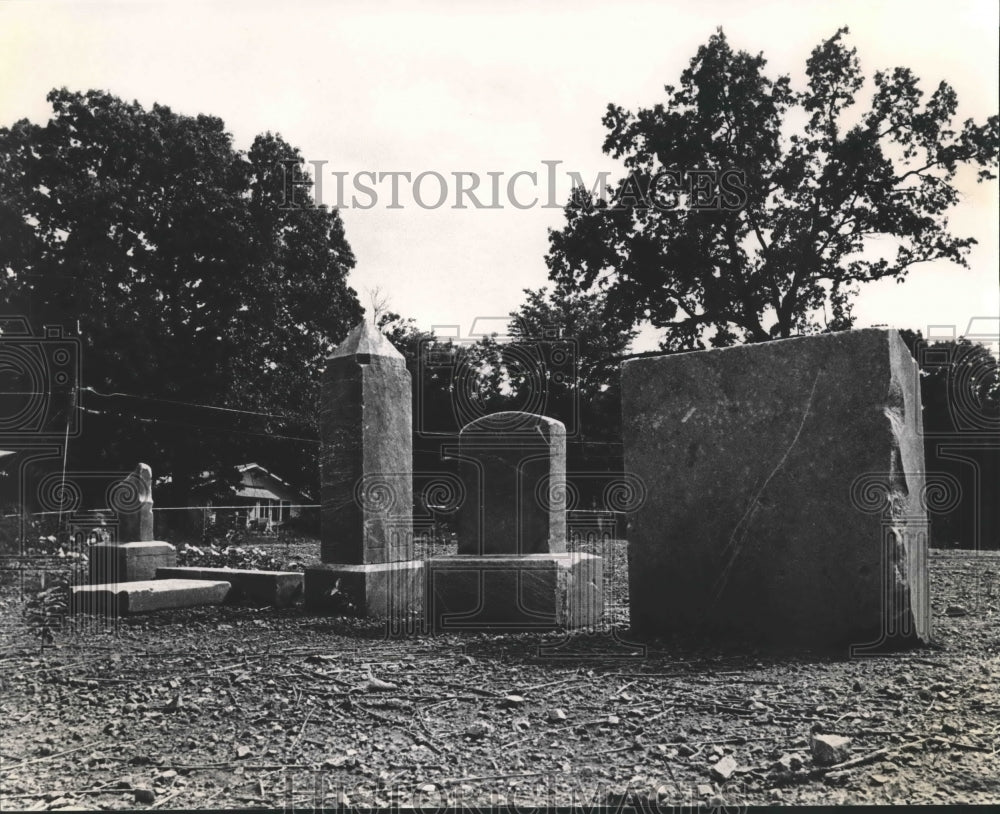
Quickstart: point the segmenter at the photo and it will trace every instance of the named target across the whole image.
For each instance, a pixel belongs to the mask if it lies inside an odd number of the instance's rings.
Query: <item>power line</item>
[[[253,415],[289,420],[290,416],[256,411],[202,404],[162,398],[145,396],[121,392],[102,393],[91,387],[85,386],[80,388],[80,390],[89,392],[101,397],[109,398],[114,397],[122,397],[169,404],[234,413]]]
[[[78,391],[85,391],[104,398],[114,398],[121,397],[161,403],[234,413],[251,415],[288,420],[301,419],[301,416],[293,416],[246,410],[167,399],[131,394],[122,392],[102,393],[89,386],[80,386]],[[51,396],[68,394],[70,390],[60,391],[5,391],[4,395]]]
[[[243,510],[254,507],[254,503],[235,505],[217,505],[206,504],[191,506],[179,506],[153,507],[152,511],[197,510]],[[98,509],[75,510],[69,514],[79,516],[115,513],[109,508],[96,508]],[[322,504],[282,504],[281,508],[322,508]],[[24,513],[28,516],[40,516],[60,514],[57,510]],[[16,514],[2,516],[6,518],[21,516]],[[97,519],[96,517],[90,518],[83,517],[79,519]],[[65,508],[62,513],[66,513]]]
[[[121,417],[148,424],[164,424],[218,432],[223,432],[287,440],[293,440],[316,444],[320,443],[319,439],[283,435],[275,433],[266,433],[197,424],[138,416],[120,411],[114,413],[83,407],[77,404],[77,409],[92,414],[113,417]]]

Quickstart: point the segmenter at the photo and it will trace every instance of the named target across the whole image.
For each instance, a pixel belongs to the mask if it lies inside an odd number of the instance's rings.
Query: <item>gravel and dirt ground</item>
[[[660,811],[671,805],[947,803],[1000,803],[1000,553],[934,551],[930,561],[936,646],[914,651],[851,659],[837,654],[742,652],[660,642],[629,642],[623,542],[608,547],[608,622],[604,630],[587,634],[388,636],[379,624],[309,614],[300,609],[215,607],[126,618],[114,629],[83,619],[60,631],[43,651],[21,617],[22,599],[8,586],[0,602],[2,755],[0,797],[1,809],[296,808],[359,806],[615,805],[622,801]],[[846,759],[831,767],[813,762],[810,735],[831,732],[852,739]]]

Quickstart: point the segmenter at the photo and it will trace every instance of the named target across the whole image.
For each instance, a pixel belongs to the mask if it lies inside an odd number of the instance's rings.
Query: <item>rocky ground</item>
[[[583,635],[388,636],[377,624],[307,614],[300,609],[207,608],[130,618],[109,629],[82,618],[40,653],[37,636],[21,620],[22,599],[8,586],[0,606],[2,751],[0,808],[11,809],[229,808],[337,806],[614,804],[621,800],[661,810],[667,805],[949,803],[1000,802],[1000,554],[932,552],[935,648],[856,659],[821,653],[780,654],[628,641],[623,543],[608,549],[609,612],[604,631]],[[851,739],[829,766],[812,752],[812,735],[834,734]]]

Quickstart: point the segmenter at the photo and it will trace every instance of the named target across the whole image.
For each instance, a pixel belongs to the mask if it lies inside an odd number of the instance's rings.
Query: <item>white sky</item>
[[[954,0],[947,2],[728,2],[608,3],[446,2],[373,4],[316,2],[8,2],[0,2],[0,127],[25,117],[43,123],[51,112],[44,95],[53,87],[100,88],[148,106],[157,101],[185,114],[209,113],[221,117],[244,150],[260,131],[277,131],[309,160],[327,160],[323,199],[333,203],[333,171],[504,173],[504,182],[519,169],[545,174],[544,160],[561,160],[558,203],[565,201],[570,185],[564,170],[574,170],[590,181],[604,168],[619,176],[621,167],[600,152],[605,133],[600,121],[608,101],[633,109],[661,101],[663,84],[675,83],[697,48],[721,24],[734,47],[764,52],[773,75],[788,73],[801,88],[805,61],[813,47],[847,23],[865,73],[902,64],[915,70],[928,94],[945,78],[959,93],[959,121],[998,112],[998,6],[995,0]],[[503,317],[522,302],[521,288],[546,285],[547,228],[563,224],[562,209],[420,209],[401,194],[402,209],[388,209],[387,182],[375,209],[343,211],[347,235],[359,262],[349,281],[367,307],[367,289],[379,286],[395,310],[427,327],[456,324],[466,334],[477,317]],[[903,286],[890,282],[864,287],[855,309],[858,328],[880,323],[926,330],[929,324],[952,324],[963,334],[971,318],[1000,315],[997,184],[976,185],[963,175],[964,200],[950,218],[956,233],[977,237],[969,271],[950,264],[916,268]],[[429,182],[424,197],[434,199],[436,186]]]

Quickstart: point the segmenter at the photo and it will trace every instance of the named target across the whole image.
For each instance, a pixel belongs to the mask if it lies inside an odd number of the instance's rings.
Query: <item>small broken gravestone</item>
[[[157,567],[171,567],[176,565],[176,548],[167,542],[154,540],[152,486],[151,468],[146,463],[139,463],[135,470],[112,489],[110,498],[111,506],[117,513],[118,529],[118,541],[98,543],[89,548],[90,582],[94,584],[111,584],[155,579]]]
[[[117,510],[118,524],[118,539],[123,542],[144,542],[153,540],[153,519],[152,474],[151,469],[147,464],[139,463],[131,474],[124,479],[112,492],[112,508]]]

